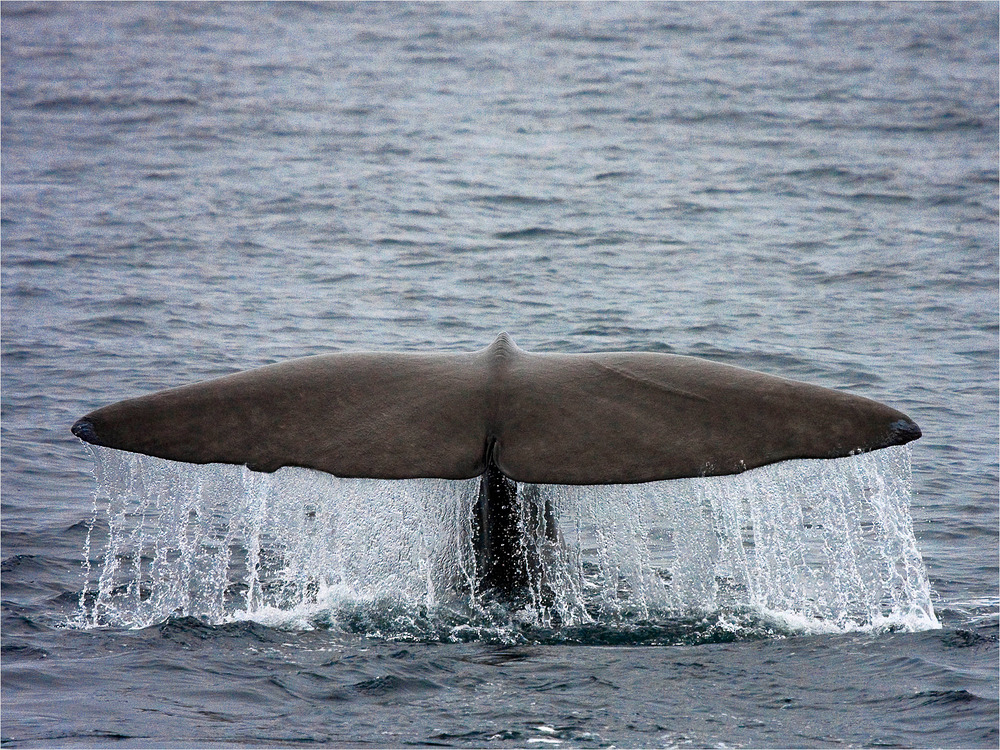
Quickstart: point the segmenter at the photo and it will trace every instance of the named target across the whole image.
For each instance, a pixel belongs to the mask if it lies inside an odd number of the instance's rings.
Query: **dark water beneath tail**
[[[996,747],[998,740],[998,173],[998,18],[995,4],[114,4],[4,3],[2,9],[2,742],[3,746],[403,745],[503,746]],[[503,330],[533,351],[655,350],[700,356],[873,397],[909,413],[925,433],[911,448],[832,462],[798,462],[724,480],[580,491],[550,487],[563,540],[543,568],[558,597],[505,604],[478,597],[468,582],[467,487],[438,483],[363,486],[295,470],[271,476],[89,452],[68,432],[77,417],[107,402],[292,357],[346,349],[475,351]]]

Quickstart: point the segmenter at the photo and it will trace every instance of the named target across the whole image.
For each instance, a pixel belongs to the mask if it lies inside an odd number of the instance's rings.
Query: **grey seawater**
[[[998,345],[998,37],[996,4],[86,4],[2,3],[2,744],[8,746],[403,745],[509,746],[996,747],[998,740]],[[350,607],[343,598],[298,614],[174,609],[141,622],[118,621],[130,583],[142,603],[172,578],[123,577],[101,589],[116,518],[139,513],[143,493],[96,497],[93,457],[67,430],[79,415],[122,398],[302,355],[349,349],[466,351],[485,347],[501,329],[536,351],[655,350],[700,356],[877,398],[909,413],[925,432],[912,448],[910,519],[938,627],[850,627],[868,616],[849,608],[812,610],[813,620],[842,621],[828,632],[738,608],[745,590],[688,563],[686,580],[719,585],[715,610],[649,608],[559,628],[494,610],[440,612],[382,599]],[[805,605],[779,583],[759,588],[782,613]],[[821,590],[882,595],[843,580]],[[226,573],[236,603],[249,577]],[[173,487],[198,479],[182,470]]]

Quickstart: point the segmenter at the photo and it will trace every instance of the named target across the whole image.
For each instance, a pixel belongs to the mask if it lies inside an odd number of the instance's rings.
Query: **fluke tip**
[[[918,425],[909,419],[900,419],[890,425],[890,433],[896,445],[902,445],[908,443],[921,437],[922,433]]]
[[[93,424],[88,418],[82,418],[72,425],[71,430],[73,434],[85,442],[98,445],[100,444]]]

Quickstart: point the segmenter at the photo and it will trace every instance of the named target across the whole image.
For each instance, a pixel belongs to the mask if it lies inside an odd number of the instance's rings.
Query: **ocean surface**
[[[333,746],[338,747],[997,747],[998,726],[998,9],[996,3],[172,4],[2,3],[2,746],[17,747]],[[262,475],[237,467],[191,467],[84,446],[68,430],[82,414],[117,400],[295,357],[342,350],[476,351],[503,330],[525,350],[559,352],[646,350],[698,356],[875,398],[908,413],[925,435],[910,446],[837,461],[797,461],[728,478],[622,487],[548,488],[565,541],[549,563],[557,600],[507,605],[477,597],[468,584],[467,514],[474,483],[345,481],[300,469]]]

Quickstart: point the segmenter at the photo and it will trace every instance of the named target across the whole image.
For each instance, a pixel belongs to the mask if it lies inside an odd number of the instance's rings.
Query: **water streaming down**
[[[794,632],[834,632],[869,628],[922,629],[937,627],[929,586],[910,522],[910,450],[900,446],[844,459],[790,461],[731,476],[609,486],[521,485],[521,525],[534,548],[523,553],[533,561],[530,589],[515,605],[492,601],[477,590],[471,519],[480,481],[343,479],[310,470],[285,468],[271,475],[227,465],[195,466],[95,447],[97,484],[79,626],[144,627],[183,615],[214,623],[245,619],[293,629],[326,627],[397,639],[523,639],[568,638],[574,632],[596,641],[639,629],[658,634],[651,642],[747,637]],[[550,503],[558,526],[557,542],[544,533],[545,514],[530,509]],[[106,521],[105,552],[91,561],[91,546],[100,545]]]

